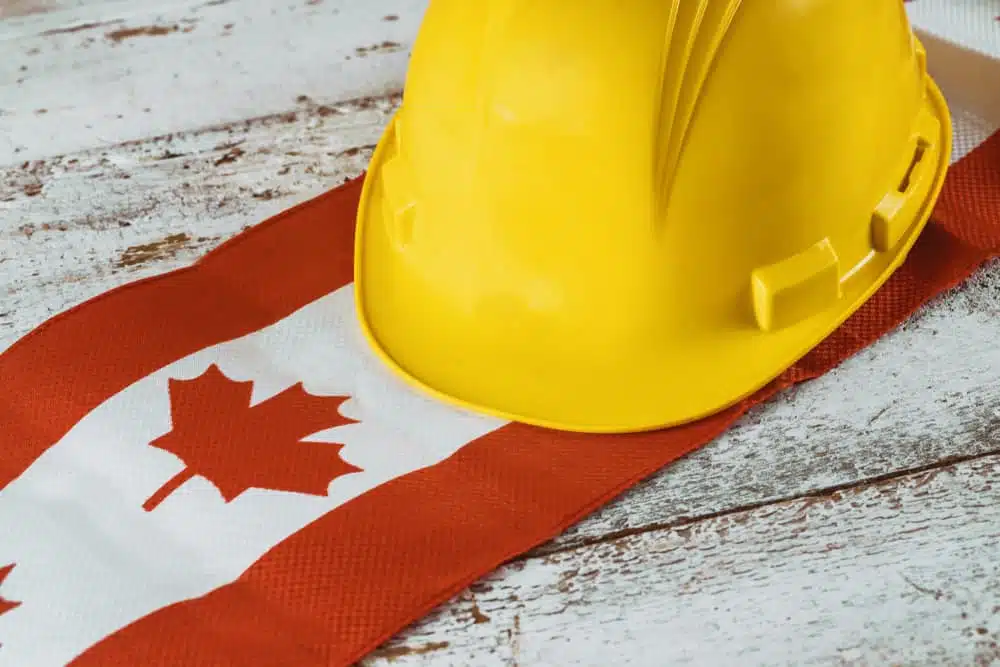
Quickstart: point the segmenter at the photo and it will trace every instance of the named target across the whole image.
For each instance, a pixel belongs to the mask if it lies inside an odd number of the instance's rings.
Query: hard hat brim
[[[774,331],[721,332],[717,339],[701,340],[687,348],[660,349],[635,364],[650,369],[642,381],[631,382],[629,373],[595,378],[591,387],[568,383],[546,383],[559,369],[538,369],[536,360],[512,371],[518,360],[500,359],[463,363],[459,349],[441,350],[436,359],[416,359],[406,348],[407,335],[427,337],[433,325],[420,332],[380,332],[375,324],[382,295],[368,288],[387,269],[374,257],[368,243],[375,225],[383,224],[378,200],[386,157],[394,138],[395,117],[377,145],[364,183],[358,210],[355,244],[355,298],[360,327],[372,350],[395,374],[414,387],[454,406],[504,419],[560,430],[594,433],[615,433],[647,431],[688,423],[729,408],[768,384],[827,337],[870,298],[904,261],[928,221],[942,187],[951,157],[951,118],[941,91],[930,77],[925,75],[927,111],[939,121],[940,136],[932,155],[933,180],[902,237],[889,252],[877,253],[864,269],[864,277],[846,282],[842,296],[833,306],[796,324]],[[490,363],[497,373],[490,377]]]

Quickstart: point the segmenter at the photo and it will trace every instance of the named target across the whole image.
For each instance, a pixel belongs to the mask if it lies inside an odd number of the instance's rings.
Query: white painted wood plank
[[[104,0],[2,0],[0,8],[0,47],[5,55],[0,61],[0,166],[201,127],[285,111],[300,94],[325,102],[382,94],[402,88],[409,49],[426,8],[427,0]],[[968,40],[983,53],[999,55],[990,14],[997,0],[917,0],[906,5],[918,29],[961,44]],[[940,75],[955,68],[936,68],[933,56],[930,69]],[[968,86],[967,78],[957,77],[958,84]],[[957,90],[944,80],[945,89]]]
[[[985,666],[1000,663],[1000,457],[992,456],[837,493],[799,499],[513,563],[483,580],[453,603],[435,613],[362,663],[370,667],[415,665],[495,667],[549,665],[714,666],[906,665],[910,667]]]
[[[237,232],[359,173],[399,98],[363,101],[334,108],[306,104],[291,114],[36,162],[0,171],[0,333],[0,350],[52,315],[122,283],[184,265]],[[710,446],[673,466],[567,532],[546,549],[584,543],[620,531],[632,531],[844,485],[934,463],[948,457],[977,455],[997,450],[1000,425],[1000,316],[1000,265],[994,264],[895,332],[824,377],[786,393],[758,409]]]
[[[925,309],[905,325],[823,377],[786,392],[755,410],[705,449],[677,463],[565,533],[553,546],[586,543],[598,535],[636,530],[781,499],[817,490],[835,488],[925,466],[945,459],[1000,451],[1000,319],[1000,264],[994,262],[963,287]]]
[[[0,0],[0,20],[39,15],[44,13],[58,11],[64,8],[78,6],[87,0]]]
[[[427,0],[144,0],[140,2],[95,2],[72,9],[0,22],[0,124],[0,166],[179,131],[287,111],[302,94],[323,103],[383,94],[402,88],[408,51]]]
[[[32,161],[0,172],[0,342],[0,350],[55,313],[123,283],[183,266],[243,229],[359,174],[399,98],[367,98],[331,107],[303,102],[298,110],[263,119],[41,161]]]

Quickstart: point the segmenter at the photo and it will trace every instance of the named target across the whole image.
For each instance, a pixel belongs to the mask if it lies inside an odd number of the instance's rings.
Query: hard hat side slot
[[[754,269],[751,275],[753,306],[757,324],[761,330],[767,332],[791,326],[833,305],[841,296],[840,261],[829,239],[825,238],[806,250],[773,264]]]
[[[884,253],[889,252],[900,242],[913,222],[916,208],[921,205],[928,190],[934,182],[934,143],[939,134],[940,124],[937,118],[925,110],[918,119],[913,148],[897,186],[883,197],[873,212],[871,220],[871,244],[876,251]]]
[[[900,194],[906,194],[910,187],[915,175],[918,175],[918,168],[922,173],[923,158],[929,146],[929,142],[923,139],[918,139],[916,147],[909,165],[897,189]]]

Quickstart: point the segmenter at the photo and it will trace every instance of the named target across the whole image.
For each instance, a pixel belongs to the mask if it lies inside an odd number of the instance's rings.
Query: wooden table
[[[993,264],[840,368],[755,410],[722,438],[645,483],[560,537],[491,575],[365,661],[370,665],[979,665],[1000,664],[1000,268]],[[360,173],[398,98],[408,52],[425,0],[0,0],[0,350],[57,312],[117,285],[186,265],[235,233]]]

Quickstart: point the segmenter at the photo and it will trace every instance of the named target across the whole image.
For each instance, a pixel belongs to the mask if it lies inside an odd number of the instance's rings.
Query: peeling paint
[[[362,57],[375,53],[391,53],[404,50],[404,46],[398,42],[387,40],[377,44],[368,46],[356,47],[354,51],[357,56]]]
[[[139,265],[166,259],[174,256],[191,242],[191,237],[185,233],[179,233],[170,235],[157,241],[140,245],[132,246],[126,249],[116,263],[118,268],[133,267]]]
[[[123,28],[106,33],[106,38],[115,43],[120,43],[127,39],[143,36],[161,36],[170,34],[181,30],[180,24],[174,24],[169,26],[146,26],[130,28]],[[183,30],[190,30],[186,28]]]
[[[391,663],[400,658],[423,655],[448,648],[450,642],[444,641],[432,642],[417,646],[393,646],[377,650],[371,657],[378,658]]]
[[[114,20],[110,21],[103,21],[82,23],[63,28],[56,28],[47,30],[40,33],[43,36],[49,36],[65,34],[70,34],[89,30],[110,25],[119,24],[123,22],[122,20]]]

